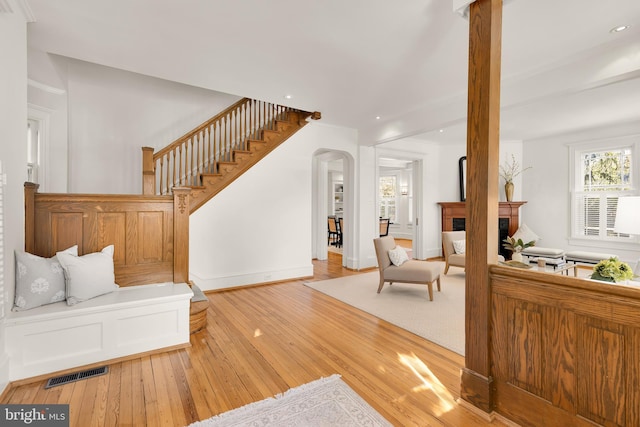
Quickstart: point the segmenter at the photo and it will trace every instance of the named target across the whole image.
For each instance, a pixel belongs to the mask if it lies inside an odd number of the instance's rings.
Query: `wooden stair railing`
[[[155,153],[153,148],[143,146],[143,194],[170,194],[174,187],[192,187],[189,210],[193,212],[283,142],[307,124],[306,118],[320,119],[320,112],[311,113],[274,104],[247,98],[243,98],[220,113],[178,139],[168,146]]]

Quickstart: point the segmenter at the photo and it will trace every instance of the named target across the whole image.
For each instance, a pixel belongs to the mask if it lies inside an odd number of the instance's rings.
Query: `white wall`
[[[239,97],[202,89],[89,63],[67,59],[67,81],[69,104],[69,192],[86,193],[140,194],[142,190],[141,147],[145,146],[162,148],[241,98]]]
[[[636,122],[577,133],[552,137],[534,141],[525,141],[523,155],[526,165],[534,168],[524,173],[523,197],[528,203],[522,207],[524,220],[531,229],[543,239],[539,241],[539,246],[564,249],[566,251],[576,250],[616,254],[623,260],[634,264],[640,257],[640,245],[626,245],[601,243],[579,246],[570,244],[570,204],[569,149],[568,144],[625,136],[635,135],[640,139],[640,122]]]
[[[28,54],[28,75],[29,81],[28,92],[29,116],[33,110],[41,117],[46,117],[48,124],[48,128],[41,146],[41,162],[46,165],[39,190],[41,192],[63,193],[68,191],[68,140],[67,127],[68,120],[66,80],[66,62],[57,57],[29,49]]]
[[[22,15],[11,13],[0,13],[0,54],[2,58],[2,65],[0,69],[0,158],[6,178],[6,185],[3,192],[4,200],[4,220],[2,225],[3,231],[4,265],[1,272],[4,289],[1,290],[3,299],[0,308],[0,391],[4,390],[8,382],[8,362],[6,354],[4,315],[13,306],[14,262],[13,250],[24,250],[24,219],[23,184],[26,178],[27,69],[26,22]]]
[[[207,290],[282,280],[313,275],[312,254],[312,209],[313,155],[319,148],[336,149],[349,153],[356,158],[357,150],[357,137],[354,130],[324,125],[320,122],[312,122],[285,142],[205,205],[190,216],[190,272],[192,280],[203,290]]]

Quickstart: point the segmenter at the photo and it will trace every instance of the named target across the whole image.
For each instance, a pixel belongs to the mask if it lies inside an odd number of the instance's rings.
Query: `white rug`
[[[302,427],[367,426],[373,427],[380,426],[392,426],[341,379],[337,373],[329,377],[320,379],[289,390],[283,394],[244,406],[213,417],[209,419],[191,424],[190,427],[272,426],[277,427],[293,426]]]
[[[447,275],[441,274],[441,292],[438,292],[434,282],[434,299],[430,302],[426,285],[396,283],[392,285],[385,284],[380,294],[376,294],[380,279],[378,271],[317,282],[305,282],[306,285],[382,319],[464,356],[465,342],[465,293],[464,270],[452,267]],[[440,264],[443,272],[444,262],[436,262]]]

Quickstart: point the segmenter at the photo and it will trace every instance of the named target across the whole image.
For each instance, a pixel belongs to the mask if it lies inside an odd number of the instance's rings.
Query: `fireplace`
[[[516,232],[519,226],[519,208],[527,202],[522,201],[518,202],[499,202],[498,229],[499,236],[498,245],[498,252],[507,258],[510,256],[510,252],[505,250],[502,246],[502,241]],[[465,230],[466,209],[465,202],[438,202],[442,209],[442,231],[452,231]]]

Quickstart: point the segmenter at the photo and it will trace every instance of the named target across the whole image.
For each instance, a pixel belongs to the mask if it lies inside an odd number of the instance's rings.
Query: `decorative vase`
[[[512,255],[512,261],[522,262],[523,260],[523,255],[519,252],[513,252]]]
[[[512,201],[513,197],[514,185],[512,182],[509,181],[505,183],[505,193],[506,199],[508,202]]]

